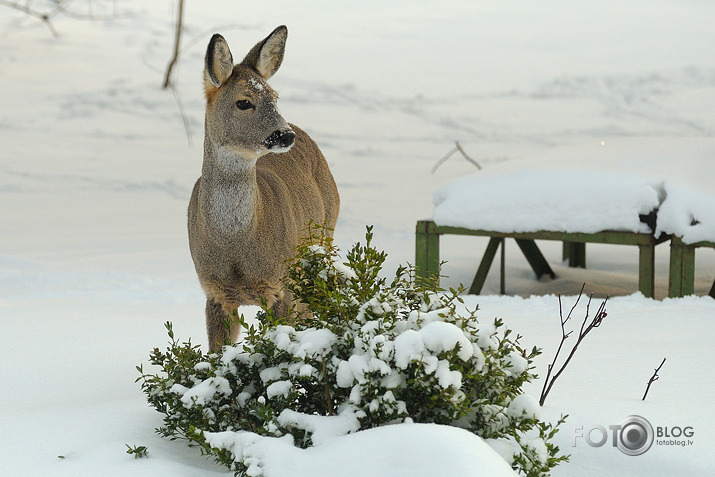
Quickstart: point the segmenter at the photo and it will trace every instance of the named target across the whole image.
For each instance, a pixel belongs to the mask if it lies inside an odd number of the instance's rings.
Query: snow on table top
[[[435,191],[433,219],[437,225],[503,232],[533,232],[541,230],[588,233],[611,230],[647,233],[651,230],[639,218],[658,208],[657,234],[666,233],[681,236],[686,243],[715,240],[715,141],[705,138],[656,140],[652,138],[631,138],[591,144],[550,149],[526,158],[514,159],[446,184]]]
[[[434,195],[435,208],[434,219],[436,224],[504,232],[533,232],[542,230],[591,233],[606,230],[621,230],[645,233],[650,231],[647,225],[639,221],[639,214],[647,214],[659,205],[657,187],[637,177],[615,177],[609,174],[578,171],[535,169],[527,170],[499,175],[474,175],[457,180],[437,190]]]

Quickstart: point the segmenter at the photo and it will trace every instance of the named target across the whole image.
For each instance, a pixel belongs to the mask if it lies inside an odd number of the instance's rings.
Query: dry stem
[[[547,369],[547,373],[542,390],[539,403],[542,407],[553,385],[556,380],[562,373],[571,360],[580,344],[589,332],[600,325],[606,316],[605,307],[608,300],[608,296],[601,304],[591,322],[587,324],[592,296],[592,294],[589,298],[586,309],[586,313],[580,328],[577,340],[565,361],[556,373],[552,375],[553,371],[566,339],[572,334],[573,330],[567,332],[565,327],[582,296],[585,284],[582,287],[577,299],[566,318],[564,320],[563,315],[560,294],[559,297],[559,311],[562,336],[560,343],[553,360]]]
[[[644,394],[642,399],[643,401],[645,400],[650,388],[651,384],[655,381],[659,379],[658,371],[659,371],[665,362],[667,358],[664,358],[660,365],[656,368],[654,373],[647,383],[647,387]]]

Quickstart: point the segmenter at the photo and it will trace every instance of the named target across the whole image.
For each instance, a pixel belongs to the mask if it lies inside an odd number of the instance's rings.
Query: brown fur
[[[276,109],[277,95],[265,81],[274,74],[282,62],[287,29],[280,27],[251,50],[241,64],[232,67],[232,57],[224,38],[214,34],[208,49],[204,74],[207,103],[203,169],[192,193],[188,214],[189,244],[198,277],[206,296],[206,319],[210,350],[216,350],[228,339],[235,341],[240,329],[233,324],[228,335],[224,325],[227,315],[242,305],[260,305],[262,299],[280,315],[285,315],[292,304],[292,296],[281,286],[286,270],[285,260],[292,257],[310,222],[325,224],[332,229],[335,225],[339,208],[339,195],[326,161],[315,142],[301,129],[285,122]],[[296,135],[289,151],[283,141],[277,146],[268,138],[277,134],[284,140],[292,132]],[[238,107],[237,102],[243,102],[244,110]],[[245,109],[246,100],[252,107]]]

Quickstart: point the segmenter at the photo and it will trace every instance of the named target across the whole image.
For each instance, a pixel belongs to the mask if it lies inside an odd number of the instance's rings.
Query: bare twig
[[[542,389],[542,393],[543,399],[545,399],[544,390],[548,382],[564,343],[573,331],[565,332],[565,323],[571,318],[571,315],[581,298],[586,284],[584,282],[574,305],[565,319],[563,317],[563,311],[561,297],[560,295],[558,296],[559,300],[559,311],[560,323],[562,334],[561,340],[553,359],[552,363],[548,365],[547,372],[544,385],[544,389]],[[542,401],[541,405],[543,405]]]
[[[179,0],[178,7],[178,16],[176,26],[175,38],[173,55],[167,67],[163,87],[165,89],[169,87],[171,74],[174,66],[178,60],[180,46],[181,32],[183,28],[183,22],[184,0]]]
[[[459,143],[460,142],[455,142],[457,150],[462,154],[465,159],[471,163],[480,170],[482,169],[482,168],[479,163],[470,157],[468,156]]]
[[[184,0],[179,0],[178,5],[178,15],[176,25],[174,48],[172,57],[167,67],[164,78],[163,88],[165,89],[170,88],[180,113],[189,145],[193,144],[191,129],[178,92],[174,84],[171,80],[171,74],[174,67],[178,60],[180,49],[181,34],[183,29],[183,22]]]
[[[70,18],[82,20],[107,20],[117,18],[116,5],[115,5],[113,14],[109,15],[96,15],[92,10],[92,2],[88,3],[89,13],[87,14],[79,13],[71,10],[65,7],[67,0],[51,0],[51,6],[47,6],[43,11],[32,6],[33,1],[27,1],[23,4],[18,1],[0,0],[0,6],[4,6],[24,13],[43,22],[47,27],[55,38],[59,37],[59,33],[55,28],[52,22],[52,18],[60,14]]]
[[[24,6],[18,2],[7,1],[5,0],[0,0],[0,6],[5,6],[22,12],[43,22],[47,27],[55,38],[59,37],[58,33],[51,22],[51,17],[55,15],[58,11],[59,6],[53,12],[44,13],[33,9],[28,2]]]
[[[468,161],[481,170],[482,168],[477,161],[468,156],[457,140],[456,142],[455,142],[456,146],[436,163],[431,172],[434,174],[438,168],[440,166],[456,152],[460,152],[463,157]]]
[[[184,109],[178,92],[172,82],[172,84],[169,85],[178,108],[180,113],[185,130],[189,146],[193,145],[192,134],[189,122]]]
[[[643,401],[645,400],[650,388],[651,384],[655,381],[659,379],[659,377],[658,373],[661,368],[665,362],[667,358],[664,358],[660,365],[656,368],[654,373],[647,383],[647,387],[644,394],[642,399]]]
[[[118,18],[116,11],[116,4],[114,7],[114,13],[107,15],[98,15],[93,12],[92,6],[92,2],[88,2],[88,9],[89,13],[85,14],[75,12],[64,7],[64,0],[52,0],[56,5],[56,9],[64,15],[70,18],[82,20],[98,20],[100,21],[113,19]]]
[[[563,317],[561,302],[561,298],[559,295],[559,309],[562,337],[558,348],[552,362],[547,368],[547,373],[542,390],[539,403],[542,407],[554,383],[562,373],[573,357],[578,347],[589,332],[593,329],[599,326],[607,315],[605,308],[608,297],[602,302],[592,320],[587,324],[589,317],[592,294],[589,298],[586,309],[586,313],[581,325],[577,340],[565,361],[556,373],[552,375],[554,369],[564,343],[568,337],[572,334],[573,330],[566,332],[565,324],[571,319],[571,315],[575,309],[583,293],[585,285],[584,283],[575,304],[574,304],[566,318]]]

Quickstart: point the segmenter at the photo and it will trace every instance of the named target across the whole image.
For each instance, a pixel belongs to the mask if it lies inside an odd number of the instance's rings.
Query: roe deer
[[[315,142],[301,129],[287,123],[277,110],[277,94],[266,82],[282,64],[288,28],[281,26],[252,48],[242,62],[234,66],[232,55],[224,38],[216,33],[211,39],[206,53],[204,76],[206,100],[204,155],[201,177],[196,182],[188,207],[188,227],[190,250],[200,283],[206,295],[206,321],[210,350],[219,349],[228,338],[234,343],[240,330],[238,324],[231,324],[230,331],[226,331],[225,320],[240,305],[260,305],[262,298],[280,316],[285,316],[291,305],[293,296],[281,286],[286,270],[286,259],[292,258],[311,221],[334,229],[339,209],[339,195],[327,162]]]

